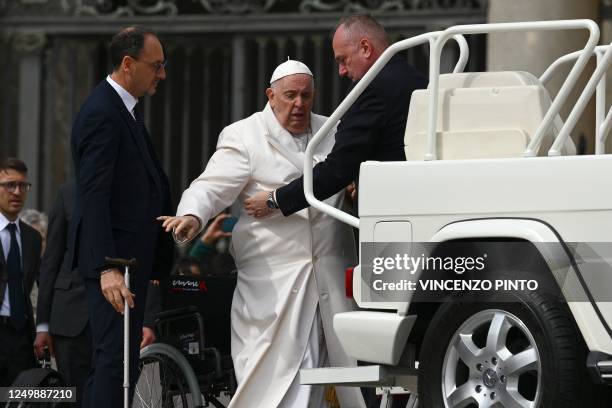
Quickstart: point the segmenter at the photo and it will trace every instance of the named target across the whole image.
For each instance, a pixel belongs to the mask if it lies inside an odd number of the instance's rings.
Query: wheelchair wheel
[[[188,395],[189,390],[185,373],[181,369],[174,360],[163,354],[153,354],[145,356],[141,356],[139,366],[140,374],[134,394],[132,407],[137,408],[186,408],[193,405],[190,394]]]

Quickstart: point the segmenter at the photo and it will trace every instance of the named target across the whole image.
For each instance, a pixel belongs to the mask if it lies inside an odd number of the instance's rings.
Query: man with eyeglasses
[[[147,130],[142,119],[139,98],[155,94],[158,83],[166,77],[165,60],[162,44],[153,32],[138,27],[130,27],[120,31],[112,38],[109,49],[113,72],[94,89],[81,108],[73,125],[71,144],[76,174],[76,198],[70,227],[68,243],[72,256],[72,267],[78,269],[85,280],[94,352],[91,371],[84,387],[83,406],[114,408],[122,405],[123,308],[126,301],[131,308],[130,316],[130,383],[132,392],[138,373],[138,361],[148,281],[171,269],[173,244],[156,223],[156,217],[170,210],[170,201],[168,181],[154,150]],[[106,257],[119,258],[137,258],[138,266],[131,271],[131,289],[125,286],[121,271],[106,264]]]
[[[0,159],[0,359],[0,386],[5,387],[10,385],[21,371],[35,367],[36,362],[32,346],[34,335],[34,322],[32,308],[29,297],[34,282],[37,277],[40,264],[42,238],[38,232],[18,218],[23,207],[31,185],[27,180],[27,167],[21,160],[14,158]]]

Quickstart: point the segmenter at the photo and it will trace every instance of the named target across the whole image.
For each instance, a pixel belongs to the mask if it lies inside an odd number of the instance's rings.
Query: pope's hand
[[[159,221],[163,221],[162,226],[165,230],[167,232],[173,231],[178,242],[183,243],[189,241],[194,238],[201,228],[201,224],[199,219],[192,215],[186,215],[184,216],[161,216],[156,219]]]
[[[270,215],[273,210],[268,207],[267,202],[269,192],[265,191],[257,193],[249,198],[246,199],[244,203],[244,208],[248,214],[256,218],[264,218]]]

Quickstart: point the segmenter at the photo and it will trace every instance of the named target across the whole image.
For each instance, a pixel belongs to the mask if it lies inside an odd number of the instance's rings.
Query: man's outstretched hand
[[[268,207],[267,202],[269,192],[265,191],[262,191],[249,198],[245,200],[244,204],[244,208],[248,214],[256,218],[264,218],[270,215],[274,211]]]
[[[184,243],[189,241],[194,238],[201,228],[201,224],[199,219],[192,215],[187,215],[183,216],[161,216],[157,218],[158,221],[162,221],[162,226],[166,232],[174,231],[173,232],[178,243]]]

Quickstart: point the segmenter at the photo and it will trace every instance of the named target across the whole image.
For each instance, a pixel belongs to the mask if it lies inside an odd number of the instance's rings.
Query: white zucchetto
[[[305,74],[309,75],[313,78],[313,75],[309,68],[303,63],[299,61],[293,60],[287,60],[278,66],[274,71],[270,80],[270,84],[286,76],[297,74]]]

